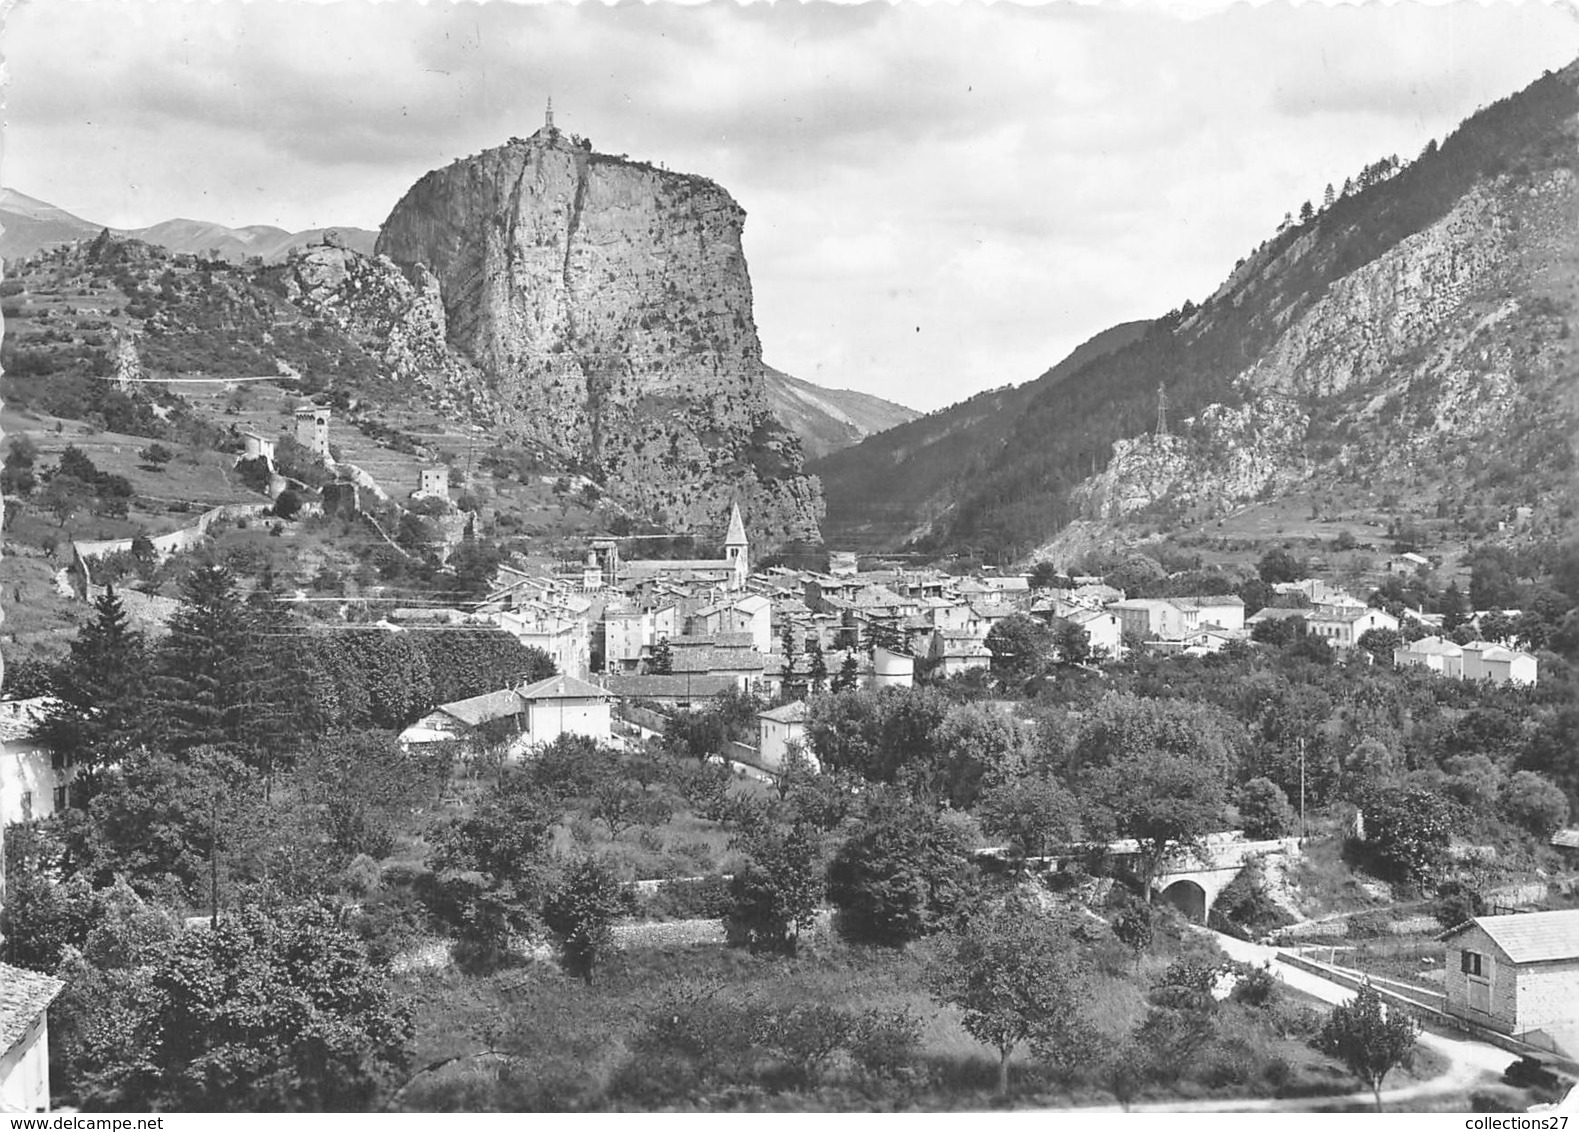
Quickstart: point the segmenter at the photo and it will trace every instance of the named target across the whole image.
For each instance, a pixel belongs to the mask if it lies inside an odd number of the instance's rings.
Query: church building
[[[749,573],[748,541],[738,504],[733,504],[724,543],[722,558],[693,560],[672,559],[627,560],[619,566],[619,574],[622,580],[638,582],[661,581],[700,583],[704,585],[720,585],[731,591],[744,590]]]

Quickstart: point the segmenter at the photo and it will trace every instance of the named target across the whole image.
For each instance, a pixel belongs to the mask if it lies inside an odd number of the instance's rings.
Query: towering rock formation
[[[420,264],[438,280],[451,343],[472,358],[486,376],[510,432],[582,463],[617,498],[685,528],[707,529],[739,498],[755,538],[772,546],[790,539],[816,539],[823,506],[819,482],[802,473],[799,445],[770,414],[740,235],[745,213],[723,189],[707,180],[593,152],[588,142],[557,130],[551,121],[536,133],[426,175],[404,196],[384,225],[376,250],[412,271]]]

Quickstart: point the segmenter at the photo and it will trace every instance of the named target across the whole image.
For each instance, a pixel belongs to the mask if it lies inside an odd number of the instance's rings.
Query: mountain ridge
[[[110,230],[114,235],[130,237],[179,253],[205,255],[218,251],[218,258],[235,264],[255,256],[270,264],[282,262],[293,250],[322,241],[326,232],[334,232],[342,244],[370,255],[378,233],[357,227],[315,228],[292,233],[272,225],[252,225],[236,229],[218,223],[174,217],[143,228]],[[0,259],[21,258],[52,246],[95,237],[109,227],[83,218],[66,210],[10,188],[0,187]]]
[[[1530,443],[1553,459],[1529,470],[1544,485],[1562,480],[1573,454],[1553,441],[1455,420],[1456,400],[1483,361],[1461,349],[1477,318],[1493,315],[1502,292],[1516,303],[1484,350],[1511,357],[1524,421],[1568,420],[1565,327],[1574,317],[1575,292],[1565,283],[1547,295],[1540,280],[1570,276],[1562,249],[1574,243],[1574,212],[1564,212],[1576,165],[1579,63],[1478,111],[1414,162],[1384,159],[1365,169],[1355,189],[1299,223],[1287,225],[1237,265],[1210,299],[1173,310],[1134,341],[1095,359],[1055,386],[989,406],[966,430],[904,457],[925,470],[925,483],[898,473],[891,437],[866,441],[815,465],[828,490],[830,539],[863,536],[855,520],[899,503],[919,520],[908,532],[887,530],[888,545],[942,553],[971,547],[998,561],[1022,560],[1054,544],[1059,531],[1074,520],[1119,522],[1092,501],[1124,496],[1123,521],[1169,526],[1185,514],[1243,505],[1245,490],[1276,495],[1322,484],[1366,485],[1383,472],[1398,481],[1398,498],[1461,501],[1460,489],[1477,481],[1488,490],[1487,469],[1459,454],[1438,453],[1457,476],[1413,483],[1388,453],[1418,447],[1404,420],[1470,448]],[[1289,412],[1268,407],[1264,380],[1277,357],[1301,356],[1308,365],[1363,374],[1363,381],[1297,388]],[[1144,482],[1158,467],[1135,459],[1155,426],[1162,385],[1175,431],[1168,482],[1189,490],[1152,492]],[[1361,314],[1346,323],[1333,303],[1317,308],[1341,282],[1390,257],[1398,269],[1385,285],[1353,289]],[[1269,464],[1249,476],[1228,472],[1227,453],[1236,447]],[[1102,492],[1080,486],[1117,462],[1125,464]],[[1420,295],[1432,299],[1430,332],[1420,324]],[[1504,224],[1494,247],[1479,223]],[[1424,238],[1463,206],[1464,218]],[[862,482],[879,494],[851,503]],[[1278,446],[1268,443],[1262,428],[1286,433]],[[1439,370],[1426,365],[1434,351],[1449,359]],[[1479,191],[1485,206],[1464,203]]]

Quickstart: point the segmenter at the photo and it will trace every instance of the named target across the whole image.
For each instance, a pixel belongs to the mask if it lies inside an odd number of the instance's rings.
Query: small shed
[[[1446,1008],[1449,1012],[1531,1043],[1574,1056],[1579,1035],[1579,909],[1558,911],[1475,917],[1438,937],[1446,944]]]

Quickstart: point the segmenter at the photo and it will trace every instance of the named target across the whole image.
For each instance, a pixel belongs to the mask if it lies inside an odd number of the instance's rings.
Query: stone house
[[[1124,632],[1169,641],[1179,641],[1209,627],[1238,630],[1245,626],[1244,601],[1235,595],[1217,596],[1131,599],[1114,603],[1107,608],[1119,618]]]
[[[525,705],[525,731],[532,745],[551,743],[562,734],[575,734],[607,743],[612,735],[610,706],[613,696],[606,690],[569,675],[557,675],[519,689],[516,693]]]
[[[805,726],[808,706],[802,701],[795,702],[759,713],[759,759],[764,769],[775,770],[781,768],[787,749],[791,743],[799,744],[805,751]]]
[[[1561,911],[1476,917],[1440,935],[1446,946],[1445,989],[1448,1012],[1544,1048],[1557,1050],[1572,1056],[1579,1054],[1579,908]]]
[[[1462,678],[1463,648],[1455,643],[1439,636],[1431,636],[1414,641],[1394,649],[1393,658],[1395,667],[1421,667],[1448,677]]]
[[[1084,629],[1087,634],[1092,659],[1120,659],[1123,653],[1123,624],[1119,617],[1108,609],[1098,610],[1072,610],[1064,615],[1066,619]]]
[[[1476,641],[1462,646],[1462,677],[1467,680],[1488,680],[1496,684],[1512,683],[1533,686],[1537,681],[1538,660],[1528,653],[1483,641]]]
[[[1356,647],[1361,637],[1371,629],[1388,629],[1396,632],[1399,628],[1399,620],[1383,610],[1363,606],[1353,607],[1341,607],[1322,605],[1307,616],[1307,632],[1324,640],[1334,648],[1345,650]]]
[[[970,633],[954,633],[938,630],[933,634],[929,656],[932,665],[931,672],[937,678],[946,678],[976,669],[987,669],[991,666],[992,654],[981,639]]]
[[[0,963],[0,1112],[15,1113],[48,1112],[50,1105],[50,1072],[47,1009],[64,988],[64,983],[54,977]]]

